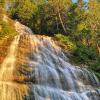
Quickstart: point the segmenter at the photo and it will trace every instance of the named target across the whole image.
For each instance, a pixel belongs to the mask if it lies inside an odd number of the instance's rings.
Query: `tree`
[[[67,15],[66,19],[67,19],[66,23],[67,25],[66,29],[68,33],[71,37],[76,43],[79,42],[83,41],[82,40],[82,36],[84,35],[82,31],[83,31],[85,26],[84,25],[83,23],[86,18],[85,10],[85,6],[84,8],[85,4],[83,0],[78,0],[77,3],[72,3],[68,12]]]
[[[19,1],[21,0],[15,0],[15,2],[11,2],[12,4],[12,5],[9,10],[11,14],[12,17],[19,20],[20,21],[24,24],[27,25],[29,25],[34,13],[35,13],[36,9],[36,7],[34,3],[32,2],[30,1],[32,0],[25,0]]]
[[[90,31],[90,37],[89,42],[90,46],[92,46],[96,47],[100,55],[100,38],[99,40],[100,36],[100,2],[97,0],[90,0],[88,4],[88,8],[87,17],[86,23],[87,27]]]
[[[67,13],[71,4],[71,0],[49,0],[49,2],[53,8],[54,12],[56,16],[55,16],[57,21],[59,21],[57,23],[61,22],[60,23],[59,25],[58,23],[58,28],[60,24],[60,29],[62,26],[63,32],[63,33],[67,34],[66,26],[68,26],[64,23],[66,22]]]
[[[66,22],[66,18],[68,9],[70,6],[71,1],[69,0],[51,0],[45,1],[47,0],[41,0],[41,4],[40,2],[36,2],[38,0],[35,0],[36,6],[37,4],[38,9],[37,14],[36,12],[34,27],[35,27],[39,26],[38,27],[36,31],[40,33],[45,33],[49,35],[53,35],[60,32],[61,33],[65,33],[63,34],[67,33],[66,28],[67,26],[65,22]]]
[[[0,13],[4,12],[5,8],[5,0],[0,0]]]

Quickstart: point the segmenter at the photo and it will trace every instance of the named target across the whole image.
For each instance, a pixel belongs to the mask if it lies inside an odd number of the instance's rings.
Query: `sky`
[[[73,0],[71,1],[76,2],[78,0]],[[86,2],[89,0],[84,0]]]

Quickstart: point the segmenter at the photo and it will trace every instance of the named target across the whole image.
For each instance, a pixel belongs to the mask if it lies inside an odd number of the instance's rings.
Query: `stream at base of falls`
[[[0,100],[100,100],[100,83],[96,76],[85,68],[81,68],[77,66],[70,64],[69,60],[62,50],[50,37],[37,35],[31,35],[32,31],[28,28],[24,26],[21,26],[21,24],[17,23],[16,28],[17,26],[16,30],[21,34],[17,36],[16,35],[8,51],[8,54],[4,61],[0,67]]]

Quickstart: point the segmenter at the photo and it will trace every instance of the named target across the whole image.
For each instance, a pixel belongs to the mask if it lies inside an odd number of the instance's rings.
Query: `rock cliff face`
[[[77,66],[71,65],[68,60],[68,59],[62,51],[62,50],[51,38],[46,36],[34,35],[31,30],[27,27],[23,25],[16,21],[15,25],[16,31],[20,34],[16,36],[15,37],[8,51],[8,54],[4,60],[0,67],[0,100],[100,100],[100,88],[99,90],[100,84],[98,80],[94,74],[90,72],[86,69],[81,68]]]

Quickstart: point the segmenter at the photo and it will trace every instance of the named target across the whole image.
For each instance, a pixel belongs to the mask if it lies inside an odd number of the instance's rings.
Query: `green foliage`
[[[22,1],[16,0],[13,4],[11,1],[12,5],[9,10],[10,15],[15,19],[17,19],[23,23],[24,24],[29,25],[32,19],[33,19],[33,15],[34,15],[37,9],[35,4],[30,1],[32,0],[28,0]]]
[[[3,8],[1,9],[5,8],[5,0],[0,0],[0,8]]]
[[[4,21],[0,21],[0,28],[1,26],[0,33],[0,39],[2,39],[7,36],[10,37],[8,36],[13,36],[17,34],[14,28],[8,24],[8,23]]]
[[[72,35],[76,34],[75,33],[76,28],[77,30],[77,25],[79,20],[77,16],[77,12],[75,11],[77,7],[77,4],[75,3],[76,4],[72,3],[70,7],[70,11],[68,13],[67,11],[67,15],[66,26],[67,34]]]
[[[97,56],[96,60],[94,62],[93,61],[89,67],[89,69],[93,71],[97,76],[100,80],[100,57]]]
[[[80,44],[80,46],[79,44],[75,50],[74,50],[73,54],[75,57],[76,59],[77,57],[77,61],[82,64],[90,65],[92,61],[95,61],[96,60],[98,55],[96,49],[91,47],[89,47],[85,45]]]
[[[0,13],[4,13],[5,11],[5,0],[0,0]]]
[[[65,18],[64,16],[68,15],[67,14],[67,10],[70,6],[71,0],[47,0],[49,1],[42,0],[38,2],[37,0],[23,0],[25,1],[14,0],[14,3],[11,2],[12,4],[10,8],[9,7],[9,12],[12,18],[17,19],[23,23],[23,24],[27,25],[32,28],[35,33],[40,33],[38,34],[44,33],[48,35],[53,35],[59,32],[62,33],[64,32],[62,25],[63,22],[64,24],[63,20],[65,20]],[[58,9],[59,7],[59,11]]]
[[[71,40],[71,38],[67,36],[65,36],[61,34],[57,34],[56,36],[55,34],[55,37],[60,43],[64,44],[66,49],[71,50],[75,49],[76,46],[75,45]]]

